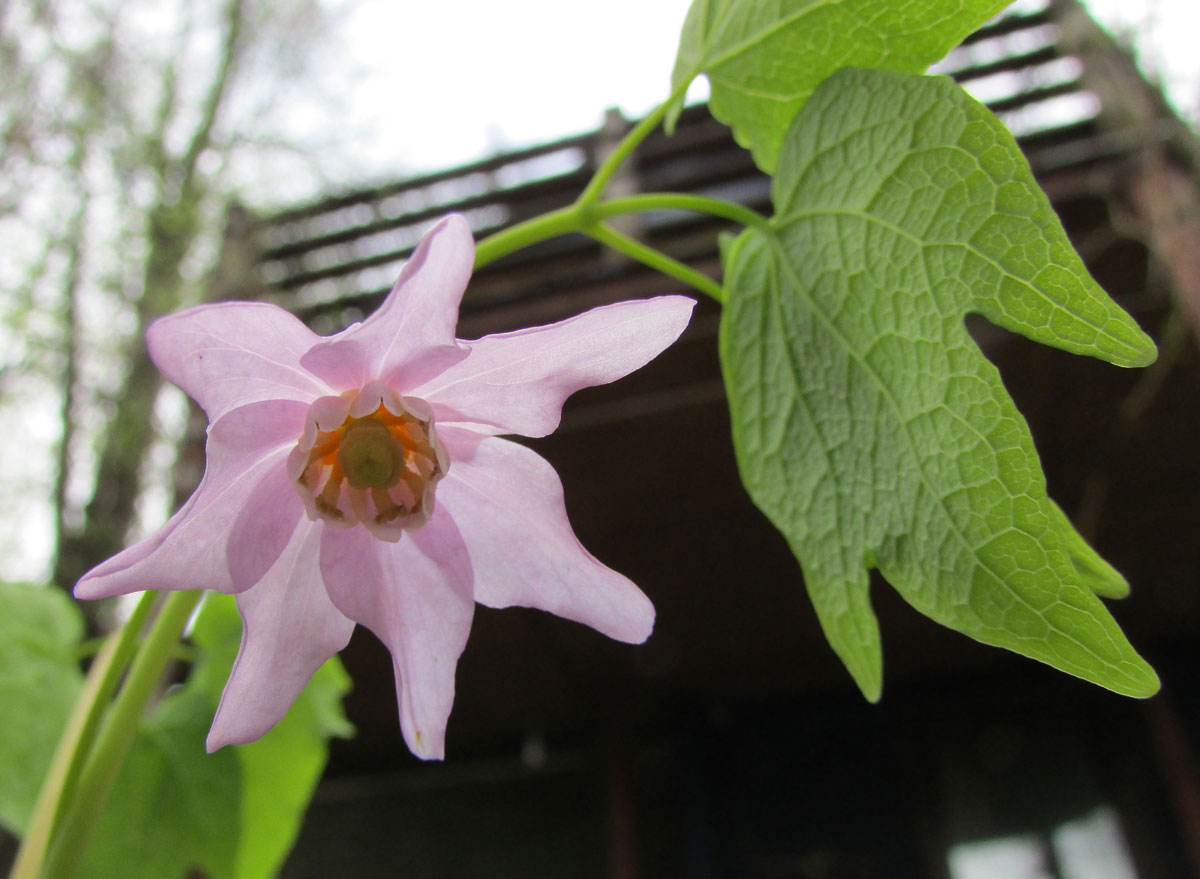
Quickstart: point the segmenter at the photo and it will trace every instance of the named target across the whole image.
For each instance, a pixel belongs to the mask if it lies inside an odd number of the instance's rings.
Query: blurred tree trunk
[[[69,222],[67,236],[68,255],[63,288],[62,346],[63,350],[62,391],[60,410],[60,436],[54,480],[53,493],[56,553],[61,551],[69,526],[68,521],[69,511],[67,493],[72,471],[71,456],[74,434],[74,415],[79,363],[79,298],[87,238],[87,223],[90,195],[84,187],[75,211]],[[70,164],[81,176],[87,152],[86,140],[81,139]]]
[[[80,298],[85,276],[89,238],[89,214],[92,203],[87,166],[94,149],[94,140],[104,129],[111,98],[111,83],[101,73],[112,64],[115,48],[111,41],[103,41],[84,63],[77,63],[71,67],[71,92],[78,96],[81,112],[68,127],[75,145],[66,166],[67,174],[77,182],[78,199],[59,244],[66,253],[60,300],[60,347],[62,351],[60,415],[60,432],[52,494],[54,509],[54,545],[57,552],[63,545],[69,530],[69,511],[68,490],[72,474],[72,453],[82,340],[80,330],[81,313]]]
[[[182,266],[203,228],[203,212],[209,192],[199,172],[199,161],[213,142],[214,127],[229,94],[229,87],[244,45],[245,0],[230,0],[223,13],[224,35],[219,64],[203,102],[200,117],[181,155],[173,155],[167,145],[169,131],[176,120],[178,100],[177,70],[173,65],[165,71],[163,93],[155,130],[146,145],[156,184],[155,199],[146,216],[147,253],[144,265],[142,295],[136,306],[136,325],[123,356],[128,370],[117,397],[117,407],[102,436],[94,492],[86,506],[83,527],[78,532],[62,536],[54,562],[54,582],[68,589],[90,568],[121,549],[135,517],[137,499],[140,493],[142,465],[155,438],[153,410],[163,380],[151,362],[145,343],[145,332],[151,321],[181,305]]]

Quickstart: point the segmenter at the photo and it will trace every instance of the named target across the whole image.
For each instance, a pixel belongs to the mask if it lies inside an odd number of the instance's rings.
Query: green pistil
[[[344,475],[351,486],[357,489],[386,488],[396,483],[403,469],[403,450],[384,424],[372,418],[366,418],[351,422],[347,427],[338,449],[337,458]]]

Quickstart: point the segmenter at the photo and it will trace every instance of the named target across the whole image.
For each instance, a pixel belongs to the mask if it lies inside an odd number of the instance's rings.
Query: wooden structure
[[[1032,425],[1054,496],[1133,584],[1133,597],[1113,607],[1132,638],[1164,676],[1163,698],[1134,703],[940,628],[914,613],[881,581],[872,591],[884,637],[886,682],[883,705],[866,705],[822,637],[786,544],[749,502],[736,476],[716,355],[717,308],[703,300],[684,338],[651,366],[612,386],[580,392],[568,406],[560,432],[533,444],[560,471],[576,531],[589,550],[642,585],[659,610],[656,634],[641,648],[615,644],[582,627],[531,611],[480,611],[460,669],[446,765],[424,766],[409,758],[397,730],[390,664],[381,647],[361,629],[344,657],[356,681],[348,707],[360,735],[335,747],[331,767],[285,876],[434,877],[950,877],[954,858],[984,857],[998,838],[1045,862],[1044,876],[1081,875],[1071,840],[1110,842],[1138,879],[1200,875],[1200,800],[1194,756],[1200,724],[1200,692],[1193,684],[1200,605],[1200,552],[1196,547],[1200,383],[1195,341],[1182,315],[1200,318],[1195,143],[1158,95],[1072,1],[1001,16],[941,64],[1008,121],[1096,278],[1163,343],[1158,365],[1133,373],[1034,345],[974,319],[971,328]],[[235,213],[218,282],[222,296],[265,297],[295,311],[321,333],[335,330],[375,308],[422,231],[449,210],[464,214],[480,236],[572,201],[628,124],[612,113],[601,130],[419,178],[337,195],[265,218]],[[680,285],[578,237],[564,237],[508,257],[477,273],[463,304],[461,335],[469,337],[562,319],[601,303],[679,291]],[[652,135],[616,183],[627,191],[673,190],[719,196],[769,211],[768,182],[702,106],[686,110],[676,136]],[[642,215],[625,232],[718,277],[717,235],[728,225],[709,217],[663,212]]]

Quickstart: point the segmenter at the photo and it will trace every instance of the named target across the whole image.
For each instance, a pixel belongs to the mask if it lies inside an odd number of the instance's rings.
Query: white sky
[[[351,106],[365,118],[375,117],[390,136],[377,145],[381,159],[391,155],[403,163],[426,168],[445,167],[482,156],[497,149],[548,140],[595,127],[605,107],[619,105],[630,115],[640,115],[667,96],[674,53],[688,0],[609,0],[591,5],[564,0],[455,0],[440,3],[367,0],[348,23],[347,36],[359,60],[379,69],[379,77],[365,82],[351,97]]]
[[[1200,0],[1084,0],[1094,17],[1113,33],[1133,46],[1144,69],[1155,79],[1165,84],[1179,112],[1195,124],[1200,123],[1200,55],[1197,51],[1197,40],[1200,36]]]
[[[321,51],[319,85],[287,114],[285,140],[325,143],[318,164],[336,188],[343,189],[463,164],[499,152],[595,129],[609,106],[619,106],[629,119],[645,114],[667,96],[679,33],[690,0],[609,0],[594,6],[567,0],[450,0],[434,3],[415,0],[331,0],[352,11],[333,15],[337,33]],[[311,177],[289,164],[238,169],[236,178],[250,181],[245,194],[250,204],[285,205],[312,195]],[[706,84],[700,83],[694,95],[704,96]]]
[[[341,72],[357,70],[354,82],[338,100],[347,125],[354,133],[346,150],[352,164],[344,185],[453,166],[502,151],[596,128],[606,107],[619,105],[629,118],[645,113],[666,96],[679,31],[690,0],[610,0],[594,5],[561,0],[449,0],[437,4],[412,0],[362,0],[344,23],[342,48],[321,63]],[[1142,52],[1173,89],[1178,109],[1194,120],[1200,119],[1200,55],[1194,49],[1200,30],[1200,0],[1090,0],[1093,13],[1115,32],[1133,32]]]

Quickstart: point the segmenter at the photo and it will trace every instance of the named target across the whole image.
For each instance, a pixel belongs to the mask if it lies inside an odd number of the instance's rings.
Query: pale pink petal
[[[331,388],[341,391],[359,387],[372,377],[367,348],[360,341],[350,338],[336,338],[316,343],[302,358],[303,367],[323,380]],[[349,330],[355,329],[361,325],[355,324]]]
[[[242,642],[207,739],[207,748],[210,752],[229,744],[240,744],[258,739],[280,720],[320,666],[347,645],[355,624],[336,610],[328,598],[319,571],[320,524],[304,522],[295,530],[290,542],[257,586],[236,596],[243,623]]]
[[[232,409],[250,403],[272,399],[310,401],[331,389],[300,366],[300,358],[321,339],[290,313],[268,303],[232,302],[199,306],[169,315],[153,322],[146,335],[151,356],[161,373],[202,405],[212,423]]]
[[[213,421],[208,430],[209,440],[217,443],[216,449],[221,452],[228,450],[250,451],[295,443],[303,433],[309,408],[308,402],[281,399],[256,402],[231,411],[221,418]]]
[[[654,628],[655,612],[650,600],[627,578],[596,560],[578,541],[568,520],[561,483],[553,467],[533,451],[504,439],[488,437],[476,442],[466,431],[445,428],[441,435],[454,463],[438,487],[438,504],[450,513],[463,536],[474,572],[476,601],[493,608],[521,606],[537,608],[586,625],[614,639],[632,643],[644,642]]]
[[[363,529],[324,529],[320,561],[321,574],[334,605],[347,617],[371,629],[389,649],[393,659],[402,732],[412,752],[423,759],[443,759],[446,726],[453,702],[455,666],[466,644],[473,616],[472,573],[465,547],[452,519],[444,513],[436,513],[427,525],[404,536],[398,543],[382,543]]]
[[[362,323],[351,326],[329,340],[314,346],[301,362],[337,390],[347,390],[378,378],[400,389],[423,380],[466,356],[465,351],[455,340],[459,304],[473,269],[474,242],[470,227],[460,215],[449,215],[427,233],[403,268],[397,282],[381,306]]]
[[[185,505],[155,534],[87,572],[75,587],[75,595],[86,600],[151,589],[183,589],[210,588],[225,592],[236,591],[226,563],[226,544],[239,512],[247,505],[260,481],[272,470],[284,471],[287,454],[302,429],[306,405],[287,401],[266,401],[242,407],[226,414],[210,428],[206,451],[206,471],[199,487]]]
[[[557,428],[565,399],[581,388],[608,383],[645,365],[679,337],[687,325],[695,301],[681,296],[665,296],[647,300],[623,302],[598,308],[556,324],[487,337],[465,343],[471,350],[466,359],[422,385],[404,392],[424,399],[432,405],[439,422],[466,422],[482,432],[545,436]]]
[[[140,591],[142,587],[122,588],[100,591],[102,582],[113,586],[117,581],[110,578],[130,570],[155,552],[180,523],[189,517],[204,484],[203,480],[197,489],[160,529],[94,567],[81,577],[74,589],[75,596],[80,599],[100,598],[129,592]]]
[[[275,563],[297,529],[297,525],[304,513],[304,505],[289,476],[286,466],[269,468],[256,482],[242,508],[237,514],[226,548],[226,557],[234,591],[240,592],[256,584]]]

